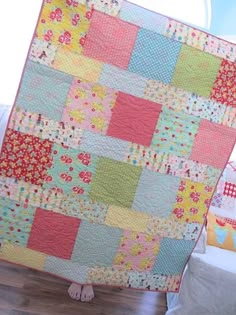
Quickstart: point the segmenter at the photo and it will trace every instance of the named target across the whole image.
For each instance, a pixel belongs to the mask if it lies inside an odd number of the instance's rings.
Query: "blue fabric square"
[[[180,182],[180,178],[168,175],[164,175],[150,170],[144,169],[140,178],[138,186],[132,208],[155,216],[162,217],[166,217],[171,214],[173,209],[173,205],[176,200],[176,195]]]
[[[195,241],[179,240],[164,238],[160,244],[160,249],[158,254],[154,265],[152,271],[153,273],[164,274],[177,275],[183,273],[183,267],[186,263],[195,245]]]
[[[71,83],[72,83],[73,77],[64,73],[58,71],[31,61],[28,61],[23,78],[17,101],[17,106],[28,110],[45,115],[45,116],[54,120],[60,121],[62,116],[64,104],[65,104]]]
[[[122,235],[122,230],[115,228],[103,225],[94,224],[87,221],[82,221],[80,226],[72,256],[72,261],[76,262],[83,266],[93,267],[104,266],[112,266],[113,259],[119,246]]]
[[[45,263],[44,270],[45,271],[51,274],[55,274],[60,277],[76,282],[81,283],[85,283],[86,281],[89,268],[85,266],[82,266],[76,263],[63,259],[51,256],[48,256]]]
[[[113,88],[122,92],[133,95],[133,96],[142,97],[144,96],[144,91],[146,87],[148,80],[138,75],[116,67],[111,65],[105,64],[103,67],[102,73],[99,82],[99,84],[104,85],[108,87]]]
[[[126,21],[144,28],[147,29],[155,31],[156,33],[163,34],[165,30],[168,19],[167,17],[163,16],[144,8],[132,3],[128,2],[124,1],[126,2],[123,2],[119,16],[121,19]]]
[[[119,139],[107,136],[102,135],[88,131],[85,131],[82,139],[80,149],[90,153],[98,155],[98,156],[110,158],[119,161],[123,161],[125,158],[126,151],[128,150],[129,143],[126,141]]]
[[[154,32],[144,29],[140,29],[133,52],[129,66],[129,71],[136,73],[142,76],[147,78],[161,81],[167,84],[171,82],[176,63],[182,44],[179,42],[171,40],[166,37]]]

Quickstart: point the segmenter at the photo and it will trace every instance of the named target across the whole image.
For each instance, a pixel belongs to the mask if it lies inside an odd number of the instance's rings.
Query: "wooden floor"
[[[33,271],[0,261],[0,315],[92,315],[164,315],[166,311],[166,301],[165,294],[159,293],[135,291],[134,290],[102,288],[102,287],[95,288],[95,292],[96,296],[92,303],[83,303],[72,300],[67,294],[67,290],[69,283],[58,278],[49,276],[43,273]]]

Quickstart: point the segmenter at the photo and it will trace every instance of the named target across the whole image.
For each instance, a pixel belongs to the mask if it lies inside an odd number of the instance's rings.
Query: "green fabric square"
[[[141,173],[142,169],[139,167],[116,161],[106,158],[100,158],[97,164],[96,173],[93,179],[91,186],[90,197],[96,201],[100,201],[105,203],[123,207],[131,207],[133,202],[136,190]]]
[[[193,92],[202,96],[209,97],[210,95],[215,81],[221,64],[221,59],[217,57],[202,51],[198,50],[184,44],[181,49],[179,57],[176,66],[174,74],[172,81],[172,85],[183,89],[188,91]]]

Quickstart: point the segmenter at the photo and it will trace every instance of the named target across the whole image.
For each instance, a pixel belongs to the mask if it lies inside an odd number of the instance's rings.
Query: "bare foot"
[[[81,299],[82,285],[77,285],[79,284],[72,283],[69,288],[68,291],[68,293],[71,298],[79,301]]]
[[[83,285],[82,287],[81,298],[80,298],[82,302],[89,302],[93,299],[95,295],[94,294],[93,286],[91,285]]]

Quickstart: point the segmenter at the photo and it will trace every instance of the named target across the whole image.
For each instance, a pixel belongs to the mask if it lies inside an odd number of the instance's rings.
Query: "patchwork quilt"
[[[16,100],[5,135],[0,157],[0,259],[52,274],[79,283],[118,286],[147,290],[175,292],[179,290],[182,273],[199,237],[215,187],[232,151],[236,137],[236,46],[167,17],[152,12],[126,1],[115,0],[44,0],[27,58]]]

